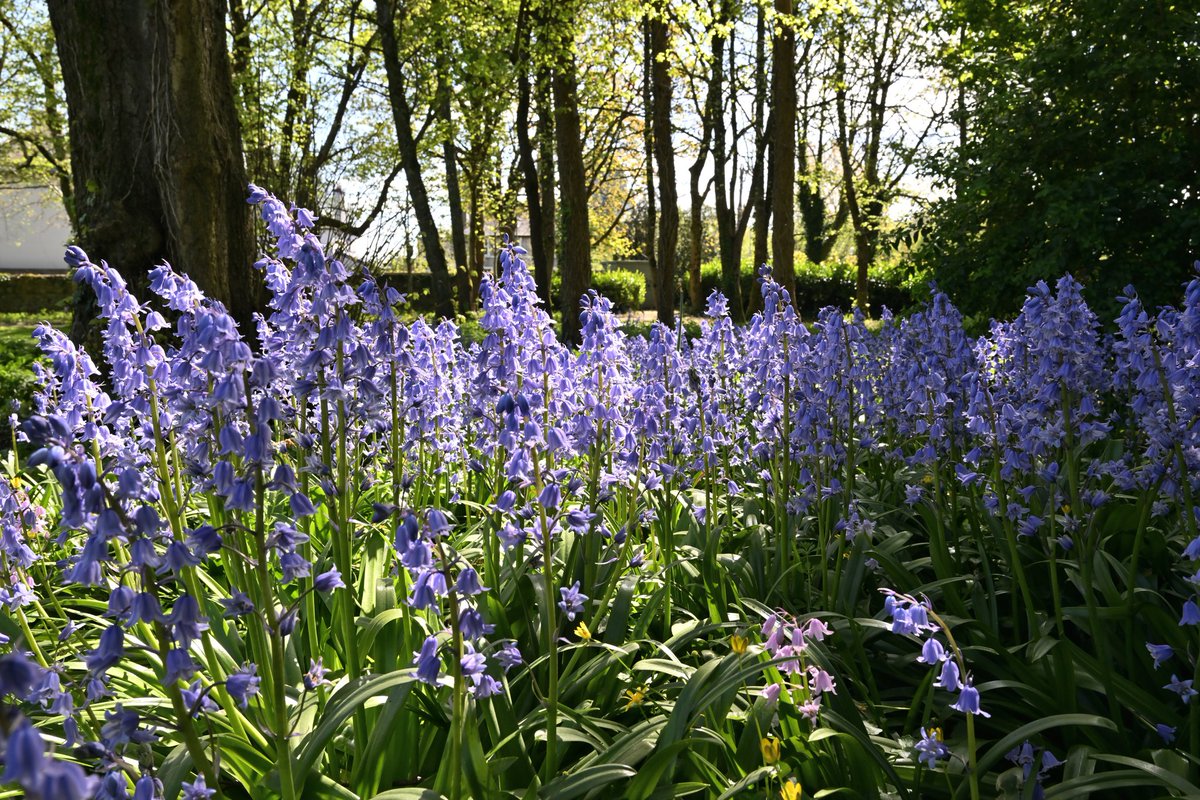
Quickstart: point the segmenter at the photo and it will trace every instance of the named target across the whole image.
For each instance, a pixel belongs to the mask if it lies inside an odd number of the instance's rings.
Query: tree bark
[[[457,284],[459,312],[465,313],[470,310],[470,290],[469,261],[464,214],[454,138],[450,88],[445,63],[439,71],[438,90],[438,116],[445,127],[442,145],[451,227],[451,238]],[[473,209],[471,219],[472,237],[478,224]]]
[[[769,134],[770,127],[765,124],[769,83],[767,65],[765,8],[760,7],[757,21],[755,87],[755,128],[761,147],[765,148],[767,174],[761,192],[753,196],[755,224],[754,247],[754,266],[756,270],[769,261],[769,230],[771,210],[771,187],[773,183],[773,154]],[[751,299],[751,308],[756,307],[761,298],[757,292]]]
[[[834,95],[838,122],[838,146],[844,178],[844,192],[854,233],[856,269],[856,283],[855,304],[865,314],[869,314],[869,268],[875,257],[878,241],[878,221],[882,215],[883,205],[875,191],[878,184],[878,146],[882,133],[882,100],[877,106],[874,94],[871,99],[872,106],[868,128],[868,139],[862,172],[862,181],[867,193],[865,197],[860,194],[850,148],[850,135],[845,84],[847,33],[843,24],[838,33],[836,71],[838,89]]]
[[[708,95],[706,99],[706,114],[710,117],[713,133],[713,145],[715,206],[719,255],[721,264],[722,292],[730,302],[736,317],[740,315],[741,305],[739,287],[740,253],[735,250],[733,212],[730,206],[729,152],[724,111],[725,96],[724,91],[725,49],[731,26],[733,7],[729,0],[722,0],[716,30],[713,34],[711,46],[711,62]]]
[[[390,0],[378,0],[376,6],[381,48],[387,77],[389,99],[392,110],[402,162],[429,269],[436,314],[447,317],[453,316],[454,310],[452,299],[451,282],[444,251],[432,212],[423,176],[411,123],[411,110],[406,94],[395,29],[395,4]]]
[[[657,227],[657,202],[654,176],[655,168],[655,111],[653,77],[654,47],[651,30],[651,16],[654,10],[647,5],[643,19],[642,101],[643,119],[643,151],[647,201],[646,216],[645,248],[649,274],[654,284],[656,312],[659,307],[657,296],[659,269],[658,265],[656,233]]]
[[[538,293],[547,309],[554,307],[551,289],[552,277],[557,259],[557,216],[555,143],[556,139],[551,71],[543,65],[536,70],[534,91],[538,118],[536,131],[538,154],[538,176],[540,189],[542,245],[545,254],[544,281],[538,277]]]
[[[794,216],[796,137],[795,34],[794,27],[786,17],[793,13],[792,0],[775,0],[776,13],[785,16],[773,38],[773,51],[771,93],[774,121],[772,137],[772,215],[774,222],[772,233],[772,259],[776,280],[791,293],[795,292],[794,247]]]
[[[530,136],[530,111],[532,92],[529,47],[531,39],[530,13],[527,0],[523,0],[519,11],[513,61],[518,80],[518,95],[516,128],[519,165],[524,182],[530,237],[530,252],[537,291],[546,307],[550,307],[551,260],[553,249],[547,250],[544,229],[544,212],[538,166],[534,157],[533,141]]]
[[[567,47],[559,56],[552,80],[556,116],[555,134],[561,201],[562,234],[560,247],[562,334],[564,341],[574,343],[580,342],[581,325],[579,317],[579,300],[590,287],[592,278],[590,230],[587,190],[578,102],[577,74],[573,47]]]
[[[250,213],[245,203],[246,179],[225,36],[224,3],[219,0],[186,0],[134,3],[112,0],[83,3],[53,0],[48,3],[66,90],[78,240],[94,257],[109,260],[139,293],[147,287],[147,271],[165,259],[190,276],[211,297],[224,303],[245,329],[266,293],[252,266],[254,247]],[[77,296],[71,335],[84,341],[96,302],[88,289]]]
[[[657,317],[660,322],[674,328],[676,296],[675,273],[679,223],[679,209],[672,139],[671,109],[673,100],[672,81],[667,57],[670,47],[668,22],[663,8],[649,20],[649,33],[651,62],[654,154],[658,172],[659,212],[657,257],[659,266],[655,272]]]

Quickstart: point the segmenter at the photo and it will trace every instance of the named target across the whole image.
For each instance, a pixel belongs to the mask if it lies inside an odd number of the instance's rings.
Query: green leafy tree
[[[74,222],[74,209],[65,107],[59,66],[49,17],[44,6],[6,1],[0,3],[0,90],[4,99],[0,104],[0,183],[49,184],[57,187],[69,216]]]
[[[1001,314],[1014,311],[1029,284],[1070,272],[1088,286],[1092,302],[1103,307],[1131,281],[1150,305],[1174,298],[1200,251],[1200,160],[1200,18],[1194,3],[1148,2],[1141,0],[1066,0],[1062,2],[1000,3],[963,0],[950,4],[942,24],[951,39],[942,59],[960,87],[958,143],[940,154],[932,164],[949,196],[932,205],[920,257],[965,311]]]

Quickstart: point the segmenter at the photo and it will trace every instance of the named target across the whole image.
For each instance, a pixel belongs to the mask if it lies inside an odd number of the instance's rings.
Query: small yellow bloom
[[[731,648],[734,653],[738,655],[742,655],[746,653],[748,646],[748,638],[740,635],[735,634],[731,636],[730,641]]]
[[[780,795],[783,800],[800,800],[802,793],[801,785],[793,779],[789,779],[782,787]]]
[[[634,689],[625,690],[625,695],[628,699],[628,702],[623,710],[627,710],[636,705],[640,705],[644,702],[648,688],[644,685]]]
[[[1069,515],[1071,512],[1071,507],[1069,503],[1067,503],[1062,505],[1061,510],[1064,515]]]
[[[590,642],[592,638],[592,635],[586,623],[581,621],[575,629],[574,633],[586,642]]]
[[[932,738],[939,742],[944,742],[944,735],[942,729],[939,727],[934,727],[929,729],[929,733]]]
[[[932,475],[928,474],[922,477],[922,483],[926,485],[933,485],[934,480]]]
[[[780,759],[781,746],[779,740],[774,738],[764,738],[759,741],[765,764],[769,766],[777,763]]]

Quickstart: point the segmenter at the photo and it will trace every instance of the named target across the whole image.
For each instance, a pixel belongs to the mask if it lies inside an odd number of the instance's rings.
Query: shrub
[[[815,319],[821,309],[827,306],[848,310],[853,306],[856,288],[856,266],[849,262],[831,260],[818,264],[800,258],[796,266],[796,288],[794,304],[803,319]],[[884,262],[872,269],[869,281],[870,306],[874,316],[886,306],[896,313],[914,305],[917,299],[926,296],[922,274],[913,273],[906,265],[899,262]],[[751,262],[743,261],[739,274],[739,283],[743,302],[750,308],[752,299],[756,304],[759,291],[757,274]],[[723,290],[719,258],[702,264],[701,273],[702,294],[706,297],[714,290]]]
[[[645,303],[646,291],[645,277],[642,273],[630,270],[614,269],[593,273],[593,287],[597,292],[611,300],[616,311],[638,310]]]
[[[646,285],[644,275],[637,271],[621,269],[593,271],[592,288],[612,302],[615,311],[628,311],[640,309],[644,305],[646,296]],[[551,290],[555,308],[559,306],[561,279],[560,273],[556,272],[552,276]]]

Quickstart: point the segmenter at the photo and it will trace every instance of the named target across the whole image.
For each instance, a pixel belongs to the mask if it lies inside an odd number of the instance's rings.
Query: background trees
[[[1090,302],[1105,306],[1132,280],[1150,305],[1168,301],[1188,274],[1200,250],[1200,99],[1200,17],[1192,3],[1069,0],[1055,3],[995,4],[971,1],[957,2],[943,22],[948,41],[944,60],[963,98],[957,111],[960,140],[940,151],[932,166],[946,194],[930,209],[922,256],[942,284],[966,310],[993,313],[1013,310],[1027,284],[1070,271],[1088,286]]]
[[[0,1],[0,182],[47,184],[59,194],[78,238],[139,275],[138,265],[169,257],[248,313],[254,306],[245,208],[233,202],[233,185],[251,179],[318,215],[329,252],[376,271],[406,269],[429,274],[426,307],[443,314],[470,311],[500,233],[524,234],[543,302],[556,304],[571,337],[579,298],[609,258],[648,260],[660,320],[703,305],[701,274],[705,252],[717,252],[723,290],[739,315],[755,302],[741,277],[753,264],[771,261],[781,282],[803,292],[794,275],[822,262],[853,262],[857,303],[871,312],[869,286],[881,263],[901,261],[916,278],[930,274],[970,311],[1005,311],[1029,282],[1071,270],[1104,299],[1133,279],[1152,301],[1171,293],[1200,249],[1197,174],[1198,17],[1184,4],[1083,0],[994,3],[981,0],[701,0],[431,2],[427,0],[278,0],[98,5],[83,11],[63,2]],[[196,217],[201,203],[211,212],[206,242],[190,243],[174,220]]]

